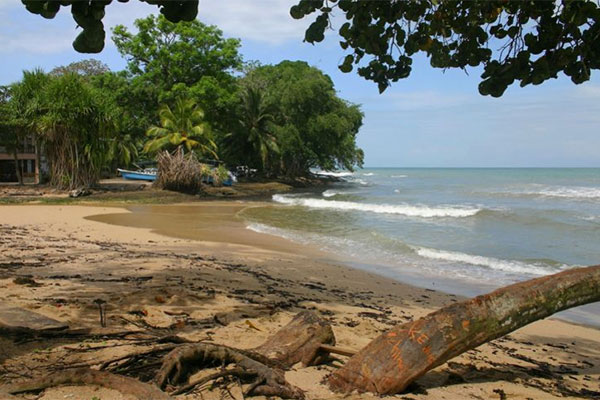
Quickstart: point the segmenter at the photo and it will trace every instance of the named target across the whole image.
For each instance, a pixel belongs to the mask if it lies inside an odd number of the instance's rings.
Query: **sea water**
[[[342,259],[353,266],[416,285],[468,296],[484,293],[498,287],[580,266],[600,264],[600,169],[419,169],[375,168],[330,173],[344,180],[323,188],[272,196],[272,206],[246,209],[241,215],[246,221],[249,229],[284,237],[294,241],[316,245]],[[600,306],[587,306],[561,315],[569,319],[600,325]]]

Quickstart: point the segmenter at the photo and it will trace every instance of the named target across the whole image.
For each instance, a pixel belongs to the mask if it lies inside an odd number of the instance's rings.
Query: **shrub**
[[[192,152],[184,154],[182,149],[180,148],[171,153],[165,150],[157,155],[158,171],[158,175],[154,185],[160,188],[168,190],[189,193],[197,193],[202,191],[202,178],[205,171],[205,165],[200,163],[197,159],[196,155]]]

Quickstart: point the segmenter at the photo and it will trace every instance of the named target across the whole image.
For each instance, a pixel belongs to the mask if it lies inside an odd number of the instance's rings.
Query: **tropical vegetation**
[[[135,21],[137,32],[131,33],[123,26],[114,27],[113,39],[119,51],[128,62],[125,71],[110,71],[107,66],[96,60],[84,60],[54,68],[49,74],[39,70],[24,73],[22,80],[6,88],[0,98],[0,112],[2,116],[2,137],[7,136],[14,140],[31,135],[40,145],[49,163],[49,183],[63,189],[93,186],[103,174],[114,172],[118,166],[125,167],[143,158],[159,161],[159,186],[176,190],[197,191],[203,181],[220,182],[228,177],[224,165],[257,170],[258,177],[282,178],[287,179],[309,174],[311,169],[352,168],[362,163],[363,153],[356,145],[356,136],[362,123],[362,114],[358,106],[339,98],[330,78],[318,69],[303,62],[286,61],[276,65],[260,65],[255,62],[244,62],[239,52],[240,41],[223,37],[221,30],[197,21],[173,23],[163,16],[152,16]],[[208,168],[205,159],[218,160],[219,168]]]
[[[208,125],[204,120],[204,111],[198,107],[193,99],[178,99],[173,109],[167,105],[162,105],[159,110],[160,126],[151,126],[148,130],[146,135],[152,138],[145,145],[143,150],[147,153],[154,154],[161,150],[167,150],[171,148],[190,151],[194,150],[200,154],[211,156],[217,158],[216,152],[217,147],[211,136],[210,130]]]

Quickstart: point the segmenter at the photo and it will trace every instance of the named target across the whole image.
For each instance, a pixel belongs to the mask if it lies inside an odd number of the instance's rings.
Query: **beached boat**
[[[147,169],[135,171],[121,169],[117,169],[118,171],[124,179],[134,180],[155,181],[157,174],[157,169],[150,168],[152,169]]]

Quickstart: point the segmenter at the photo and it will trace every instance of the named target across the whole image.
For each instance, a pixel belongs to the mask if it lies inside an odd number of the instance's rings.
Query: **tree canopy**
[[[261,66],[248,73],[244,80],[248,86],[261,88],[264,106],[256,104],[249,108],[247,95],[243,95],[241,125],[242,133],[252,142],[258,143],[254,147],[264,149],[257,153],[277,153],[277,162],[271,159],[268,166],[267,172],[274,175],[296,176],[306,174],[310,168],[332,169],[341,168],[353,169],[355,165],[362,165],[363,153],[356,145],[355,139],[362,124],[362,113],[357,105],[351,104],[338,97],[331,79],[320,70],[300,61],[285,61],[275,65]],[[264,164],[262,154],[241,151],[237,154],[247,157],[245,161],[254,167],[261,168]],[[269,126],[256,126],[254,130],[248,130],[250,121],[254,119],[256,125],[260,122],[254,114],[263,113],[263,120],[268,113]],[[263,132],[259,134],[255,129],[260,128]],[[276,142],[277,151],[273,150]],[[251,99],[256,103],[258,98]]]
[[[359,75],[376,83],[382,92],[392,83],[410,76],[414,56],[422,52],[434,68],[452,68],[483,67],[479,92],[484,95],[501,96],[507,87],[518,81],[521,86],[542,83],[564,73],[576,84],[590,80],[591,71],[600,67],[600,28],[597,23],[600,19],[600,8],[596,1],[500,0],[414,0],[367,1],[355,0],[299,0],[298,4],[291,8],[291,15],[297,19],[316,14],[315,20],[306,31],[305,40],[311,43],[322,41],[334,15],[342,15],[347,20],[339,28],[342,48],[349,51],[339,69],[347,73],[356,68]],[[70,7],[74,19],[83,30],[73,43],[78,52],[101,52],[105,35],[102,23],[105,8],[111,0],[57,1],[22,0],[29,11],[47,18],[53,18],[61,7]],[[197,13],[198,1],[141,0],[158,6],[164,18],[172,22],[193,21]]]
[[[64,66],[59,66],[55,67],[51,72],[50,70],[50,75],[63,75],[69,73],[74,73],[78,74],[82,76],[95,76],[103,74],[110,71],[109,67],[104,63],[98,60],[94,59],[87,59],[84,60],[73,62],[68,65]]]
[[[242,59],[238,52],[240,42],[236,39],[225,39],[222,33],[217,27],[204,24],[196,20],[190,22],[174,23],[161,16],[151,16],[134,21],[138,32],[134,34],[130,33],[124,25],[117,25],[113,30],[112,38],[119,52],[128,62],[128,70],[134,75],[143,75],[148,80],[164,89],[170,90],[175,84],[193,85],[203,77],[214,77],[221,80],[230,71],[241,67]]]
[[[169,21],[163,15],[156,17],[152,15],[134,22],[138,33],[132,33],[124,26],[116,26],[113,31],[113,39],[119,51],[128,62],[127,72],[130,79],[130,84],[123,102],[130,102],[133,98],[138,106],[137,114],[141,114],[142,109],[147,111],[145,117],[156,125],[157,121],[152,121],[160,104],[173,103],[179,98],[194,98],[206,114],[205,118],[215,130],[227,130],[227,124],[235,101],[236,83],[232,73],[242,67],[242,58],[239,52],[240,41],[236,39],[224,38],[222,32],[214,26],[206,25],[196,20],[177,24]]]
[[[212,139],[209,126],[204,120],[204,111],[197,106],[195,101],[191,99],[178,99],[173,109],[167,105],[162,105],[159,111],[160,121],[160,126],[152,126],[148,129],[147,134],[152,139],[145,144],[144,151],[150,153],[154,153],[167,148],[184,148],[191,152],[194,148],[201,155],[207,155],[216,158],[216,145]]]
[[[595,2],[565,0],[558,2],[542,0],[534,1],[474,1],[470,0],[442,1],[434,0],[400,1],[302,0],[290,10],[293,18],[302,18],[316,12],[317,16],[306,32],[305,41],[313,43],[322,41],[333,14],[342,13],[347,21],[340,26],[341,47],[349,51],[340,67],[343,72],[349,72],[357,65],[359,75],[378,84],[380,91],[386,90],[390,82],[409,77],[414,56],[419,53],[425,54],[434,68],[461,68],[483,66],[479,90],[482,95],[502,96],[507,87],[517,81],[522,86],[541,83],[563,72],[576,84],[589,80],[593,69],[600,69],[600,27],[597,23],[600,19],[600,9]],[[360,64],[366,56],[368,62]]]
[[[8,135],[14,139],[19,132],[32,133],[42,142],[51,166],[51,184],[63,188],[94,185],[101,172],[129,164],[140,155],[144,141],[147,155],[153,157],[158,150],[179,147],[212,158],[220,158],[231,166],[244,165],[257,169],[266,176],[295,177],[307,174],[311,168],[351,168],[362,163],[363,153],[356,146],[356,138],[363,116],[358,106],[339,98],[330,78],[318,69],[303,62],[283,62],[275,66],[244,62],[239,52],[240,40],[224,38],[220,30],[197,21],[174,23],[161,16],[151,16],[136,21],[137,32],[132,33],[122,26],[115,26],[113,40],[128,63],[126,71],[114,72],[95,60],[85,60],[55,68],[50,74],[26,72],[23,80],[1,98],[0,113],[9,115],[19,129]]]

